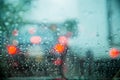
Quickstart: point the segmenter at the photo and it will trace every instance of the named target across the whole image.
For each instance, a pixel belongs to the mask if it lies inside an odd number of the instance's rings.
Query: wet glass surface
[[[120,76],[120,63],[119,65],[120,59],[120,0],[0,0],[0,80],[58,80],[97,80],[119,80]]]

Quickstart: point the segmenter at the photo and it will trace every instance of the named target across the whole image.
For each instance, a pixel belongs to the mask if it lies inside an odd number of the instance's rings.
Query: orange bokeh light
[[[119,55],[119,50],[115,48],[111,48],[113,49],[110,49],[109,54],[111,58],[117,58]]]
[[[54,50],[59,53],[63,53],[65,49],[65,46],[61,44],[57,44],[54,46]]]
[[[10,46],[7,46],[7,50],[10,55],[13,55],[17,53],[17,49],[16,46],[12,45],[8,45]]]

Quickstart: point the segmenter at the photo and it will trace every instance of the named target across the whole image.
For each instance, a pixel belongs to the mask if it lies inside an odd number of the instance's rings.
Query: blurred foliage
[[[77,27],[78,23],[76,19],[69,19],[65,21],[64,24],[67,30],[68,31],[73,33],[73,36],[77,36],[78,32],[78,28],[77,30],[78,26]]]
[[[19,29],[20,25],[25,22],[23,18],[24,13],[30,10],[32,4],[31,4],[33,0],[0,0],[0,80],[2,80],[9,76],[10,73],[9,70],[10,69],[8,63],[7,64],[8,59],[8,55],[6,49],[5,50],[6,45],[5,44],[9,42],[6,42],[12,34],[12,30],[15,28]]]
[[[31,5],[32,0],[0,0],[0,5],[1,3],[0,8],[0,14],[1,12],[0,19],[0,25],[2,28],[3,34],[5,32],[9,34],[9,30],[10,31],[14,28],[16,27],[17,29],[21,23],[25,22],[23,18],[24,12],[28,11]]]
[[[30,10],[31,9],[31,5],[33,4],[31,4],[33,0],[0,0],[0,14],[1,12],[0,17],[0,35],[1,39],[6,39],[8,38],[9,40],[9,36],[10,38],[12,34],[12,30],[17,29],[19,29],[24,22],[26,22],[23,17],[25,13],[26,12]],[[1,46],[3,42],[3,41],[4,40],[0,40]]]

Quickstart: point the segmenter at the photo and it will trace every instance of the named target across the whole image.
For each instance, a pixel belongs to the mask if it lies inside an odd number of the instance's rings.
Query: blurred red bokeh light
[[[31,43],[34,44],[39,44],[41,41],[41,37],[39,36],[34,36],[30,38]]]
[[[63,61],[59,58],[57,58],[53,63],[56,65],[61,65]]]
[[[109,54],[111,58],[117,58],[119,56],[119,52],[120,52],[118,49],[114,48],[112,48],[111,50],[110,48]]]
[[[36,31],[36,29],[32,27],[32,28],[29,29],[29,33],[32,34],[34,34]]]
[[[16,46],[12,45],[8,45],[7,48],[8,53],[11,55],[13,55],[17,53],[17,49]]]
[[[13,30],[12,34],[15,36],[18,36],[18,30],[14,29],[16,30]]]
[[[68,38],[64,36],[60,36],[58,39],[58,41],[60,44],[67,45],[68,43]]]

